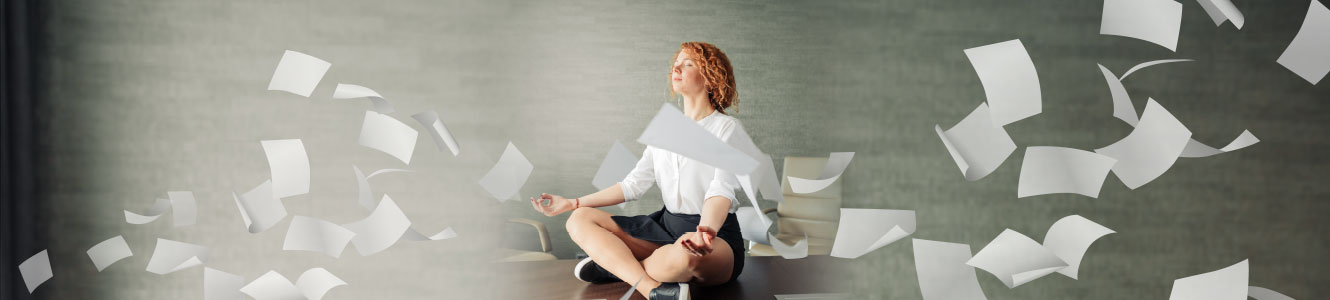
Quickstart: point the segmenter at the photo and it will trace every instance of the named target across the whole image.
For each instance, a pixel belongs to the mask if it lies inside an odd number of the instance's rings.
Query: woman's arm
[[[724,223],[728,215],[728,211],[731,205],[731,200],[723,196],[713,196],[704,200],[701,218],[695,232],[686,233],[684,236],[683,247],[688,251],[694,255],[701,256],[708,254],[713,250],[712,245],[712,240],[716,237],[717,231]],[[736,247],[734,244],[730,247]]]
[[[625,201],[623,190],[620,182],[610,187],[594,193],[577,198],[570,199],[558,195],[548,194],[542,194],[539,199],[533,197],[531,200],[534,208],[547,216],[554,216],[582,207],[599,207],[619,204]]]

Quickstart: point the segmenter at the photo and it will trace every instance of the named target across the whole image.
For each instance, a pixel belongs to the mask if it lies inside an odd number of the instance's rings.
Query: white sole
[[[680,283],[680,292],[679,296],[680,296],[679,300],[690,300],[691,298],[690,288],[689,284],[685,283]]]
[[[575,267],[573,271],[573,273],[574,277],[582,281],[587,282],[591,282],[587,280],[582,278],[581,278],[580,274],[582,269],[583,268],[590,262],[592,262],[592,259],[588,257],[579,262]]]

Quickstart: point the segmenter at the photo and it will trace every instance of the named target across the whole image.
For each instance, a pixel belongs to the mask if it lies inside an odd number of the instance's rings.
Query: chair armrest
[[[777,208],[766,208],[768,209],[763,209],[762,212],[763,215],[769,214],[775,212],[777,212]]]
[[[548,253],[552,251],[552,246],[548,231],[543,223],[534,220],[522,218],[512,218],[507,221],[514,223],[529,225],[535,228],[539,237],[542,251]]]

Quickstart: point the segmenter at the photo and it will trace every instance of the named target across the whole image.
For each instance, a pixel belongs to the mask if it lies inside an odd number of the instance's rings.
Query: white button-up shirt
[[[664,204],[668,211],[678,214],[688,214],[701,215],[704,200],[716,196],[726,197],[731,202],[729,213],[735,212],[740,207],[734,191],[739,187],[738,179],[734,174],[663,149],[647,146],[641,158],[635,167],[620,184],[627,202],[638,199],[656,183],[660,188]],[[717,112],[713,113],[696,122],[706,130],[728,143],[731,137],[735,136],[735,132],[744,130],[737,118]]]

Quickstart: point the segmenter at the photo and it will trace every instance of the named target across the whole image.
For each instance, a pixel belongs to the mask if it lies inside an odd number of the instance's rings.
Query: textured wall
[[[824,155],[831,150],[858,152],[845,178],[845,207],[916,209],[920,228],[913,237],[970,244],[976,252],[1006,227],[1038,239],[1058,218],[1077,213],[1118,231],[1093,245],[1082,263],[1080,281],[1054,275],[1010,290],[982,270],[979,278],[991,299],[1166,299],[1173,280],[1251,259],[1251,282],[1302,299],[1330,293],[1330,289],[1312,283],[1330,279],[1329,186],[1325,185],[1329,83],[1313,86],[1273,62],[1298,30],[1308,3],[1304,0],[1236,1],[1248,20],[1243,30],[1214,26],[1195,1],[1186,1],[1178,52],[1128,38],[1098,35],[1101,1],[814,1],[776,4],[771,2],[509,1],[192,1],[49,1],[43,120],[45,218],[56,277],[37,292],[46,298],[171,299],[202,297],[201,267],[163,276],[142,271],[157,237],[208,245],[214,250],[209,266],[253,279],[272,268],[292,278],[310,267],[325,267],[352,284],[332,291],[327,299],[481,297],[508,284],[485,263],[490,248],[501,245],[505,217],[525,217],[546,221],[558,256],[569,259],[579,252],[562,228],[566,216],[544,218],[522,201],[497,203],[475,185],[510,140],[536,165],[522,195],[546,192],[574,196],[592,192],[590,181],[603,155],[617,138],[639,154],[644,146],[633,142],[665,98],[668,60],[680,41],[710,41],[727,52],[735,65],[741,103],[736,113],[758,144],[775,157]],[[998,171],[977,182],[965,182],[933,131],[935,123],[950,128],[985,97],[962,49],[1021,38],[1037,67],[1043,89],[1043,114],[1006,127],[1019,146],[1051,145],[1093,150],[1122,138],[1131,129],[1111,116],[1110,96],[1095,63],[1119,72],[1146,60],[1186,57],[1199,61],[1151,68],[1125,82],[1139,109],[1152,96],[1190,127],[1196,139],[1219,147],[1247,128],[1263,141],[1248,149],[1204,159],[1183,159],[1161,178],[1134,191],[1109,178],[1098,200],[1068,194],[1015,199],[1022,149],[1013,154]],[[367,258],[348,250],[341,259],[280,249],[287,222],[259,235],[245,232],[229,192],[247,190],[269,177],[260,140],[302,138],[313,166],[312,193],[285,200],[289,212],[345,223],[360,219],[351,163],[367,170],[404,167],[386,154],[355,145],[366,102],[330,99],[337,82],[370,86],[394,103],[402,120],[421,110],[436,109],[464,146],[460,157],[443,154],[423,136],[407,173],[374,178],[375,190],[392,195],[423,232],[454,226],[461,237],[449,241],[404,243]],[[843,277],[861,293],[879,298],[920,298],[908,239],[867,255]],[[285,49],[308,53],[334,63],[311,99],[265,90],[271,72]],[[193,190],[199,201],[198,225],[173,229],[168,219],[145,225],[124,224],[121,209],[142,210],[171,190]],[[123,233],[136,255],[98,274],[84,253],[89,246]],[[658,193],[629,205],[625,213],[640,214],[660,208]]]

